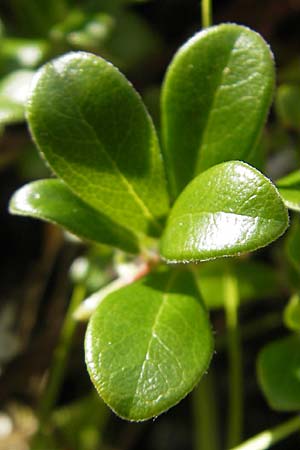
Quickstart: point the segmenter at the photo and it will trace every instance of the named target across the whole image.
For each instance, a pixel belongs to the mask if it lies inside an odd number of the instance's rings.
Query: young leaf
[[[284,84],[278,87],[275,100],[276,111],[279,118],[284,126],[291,129],[300,130],[300,87],[297,85],[290,85]]]
[[[45,220],[59,225],[82,238],[93,241],[102,243],[120,248],[131,253],[136,253],[138,249],[137,243],[133,234],[129,231],[107,219],[72,193],[62,181],[54,179],[36,181],[28,184],[19,189],[12,197],[9,208],[11,213],[21,215],[29,216]]]
[[[135,231],[157,236],[161,231],[161,221],[168,212],[168,202],[164,171],[157,137],[151,120],[137,93],[121,73],[112,65],[98,56],[82,52],[78,52],[65,55],[45,65],[38,73],[28,102],[28,115],[31,131],[38,146],[53,170],[68,186],[74,193],[91,206],[121,225]]]
[[[265,347],[259,355],[257,368],[258,372],[258,379],[262,390],[269,404],[273,409],[281,411],[300,411],[300,335],[293,335],[286,338],[273,342]]]
[[[214,166],[196,177],[185,189],[180,195],[172,209],[161,242],[161,254],[168,262],[186,262],[204,260],[220,257],[236,255],[245,252],[252,251],[265,246],[280,236],[288,226],[288,214],[279,194],[273,184],[258,171],[245,163],[237,161],[231,161]]]
[[[225,161],[237,159],[250,162],[253,148],[256,146],[271,102],[274,82],[274,65],[271,52],[264,40],[256,33],[245,27],[233,24],[222,24],[202,31],[189,40],[177,53],[169,67],[163,87],[162,100],[162,117],[164,148],[169,170],[169,179],[172,194],[175,198],[188,182],[200,172],[214,165]]]
[[[293,172],[277,181],[276,184],[285,204],[289,209],[300,212],[300,170],[296,170],[298,171]]]
[[[103,300],[89,322],[85,343],[86,361],[90,375],[101,397],[119,416],[131,420],[145,420],[158,415],[177,403],[192,390],[207,368],[212,354],[212,336],[208,316],[201,300],[192,274],[186,271],[160,272],[111,294]]]
[[[300,298],[299,294],[296,294],[292,296],[284,310],[284,322],[287,327],[288,328],[293,331],[300,331]]]

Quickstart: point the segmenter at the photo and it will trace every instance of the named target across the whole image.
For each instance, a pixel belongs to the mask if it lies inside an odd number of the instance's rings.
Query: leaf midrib
[[[228,211],[213,211],[215,212],[209,211],[202,211],[200,212],[191,212],[183,213],[176,215],[174,213],[174,216],[170,218],[170,221],[176,220],[186,216],[192,216],[211,215],[220,214],[220,213],[228,215],[244,217],[251,219],[261,219],[272,222],[283,223],[283,221],[277,219],[264,217],[265,216],[253,216],[245,214],[226,212]]]
[[[127,191],[142,211],[145,217],[150,220],[157,230],[160,232],[162,231],[162,227],[148,207],[135,190],[132,185],[123,174],[116,163],[112,158],[106,148],[102,143],[99,138],[95,130],[85,117],[80,108],[74,101],[69,91],[69,87],[64,83],[64,76],[53,67],[53,69],[58,76],[58,77],[62,79],[66,91],[68,91],[68,96],[77,112],[82,120],[86,125],[91,132],[92,133],[92,137],[97,146],[106,156],[116,174],[119,176],[121,181],[125,187]]]
[[[151,332],[149,341],[140,373],[136,383],[135,391],[131,401],[131,405],[130,412],[134,409],[136,405],[136,401],[138,390],[139,385],[143,378],[145,367],[149,360],[148,357],[153,343],[155,338],[155,331],[161,315],[169,296],[169,291],[177,275],[175,271],[170,274],[170,275],[165,287],[164,291],[162,295],[162,300],[160,305],[157,311],[153,324],[151,328]]]

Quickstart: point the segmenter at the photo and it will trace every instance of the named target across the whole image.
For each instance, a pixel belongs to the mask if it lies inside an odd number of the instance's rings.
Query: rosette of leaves
[[[274,65],[270,49],[258,34],[243,26],[223,24],[198,33],[179,49],[167,71],[162,90],[162,144],[160,144],[153,122],[135,89],[113,65],[98,56],[81,52],[67,54],[46,64],[35,76],[27,106],[27,116],[31,133],[38,148],[57,178],[30,183],[15,193],[10,204],[11,213],[39,218],[58,224],[85,239],[116,247],[132,254],[147,254],[148,249],[159,245],[163,260],[180,264],[166,266],[162,261],[145,277],[110,294],[102,300],[89,322],[85,345],[87,367],[95,387],[106,403],[121,417],[131,420],[143,420],[156,416],[181,400],[197,383],[208,368],[213,349],[210,321],[190,265],[182,266],[182,262],[189,263],[253,251],[276,240],[288,227],[287,209],[275,185],[255,168],[259,138],[272,100],[274,80]]]

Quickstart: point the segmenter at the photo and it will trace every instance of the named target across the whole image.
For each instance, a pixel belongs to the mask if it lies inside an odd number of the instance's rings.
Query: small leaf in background
[[[157,137],[151,120],[139,96],[122,74],[108,62],[92,54],[78,52],[65,55],[47,64],[38,72],[28,103],[28,118],[32,134],[41,151],[56,174],[65,181],[71,190],[91,206],[113,221],[138,233],[157,235],[161,232],[163,220],[168,211],[168,201],[164,170]]]
[[[300,331],[300,298],[299,294],[296,294],[292,296],[284,310],[284,322],[287,328],[288,328],[293,331]]]
[[[293,335],[286,338],[268,344],[259,354],[257,367],[259,384],[271,408],[281,411],[300,411],[300,335]]]
[[[13,196],[10,202],[10,212],[14,214],[35,217],[62,226],[74,234],[85,239],[117,247],[134,254],[139,250],[134,235],[122,227],[113,223],[73,194],[62,181],[54,179],[48,180],[41,180],[30,183],[19,189]]]
[[[275,102],[276,112],[280,121],[286,128],[290,128],[296,130],[300,130],[300,86],[296,85],[292,85],[282,84],[277,90]]]
[[[299,217],[295,217],[293,220],[292,225],[287,235],[285,249],[287,258],[290,263],[297,272],[300,273],[300,224]]]
[[[289,209],[294,210],[300,212],[300,170],[291,173],[283,178],[279,179],[276,183],[276,185],[282,197],[285,204]]]
[[[252,251],[265,246],[279,237],[286,229],[288,225],[288,214],[279,194],[274,185],[258,171],[245,163],[237,161],[231,161],[213,167],[199,175],[188,185],[178,198],[171,211],[161,242],[161,254],[168,262],[188,262],[212,259],[217,257],[232,256],[245,252]]]
[[[98,450],[102,448],[103,434],[103,430],[110,416],[110,411],[101,400],[95,391],[89,395],[58,409],[53,413],[52,418],[53,422],[61,435],[64,437],[65,446],[73,450]]]
[[[103,300],[89,322],[85,343],[86,361],[90,375],[101,397],[118,415],[126,419],[139,421],[154,417],[165,411],[177,403],[190,392],[207,369],[212,355],[212,337],[208,315],[200,298],[193,275],[187,271],[165,271],[153,275],[111,294]]]
[[[6,38],[1,41],[1,63],[5,69],[5,73],[19,69],[33,69],[42,63],[49,51],[49,46],[47,42],[48,41],[10,38]]]
[[[239,259],[230,261],[221,259],[194,266],[199,288],[203,299],[206,305],[210,309],[216,309],[223,308],[225,304],[226,288],[226,277],[228,277],[228,268],[237,281],[238,285],[239,295],[242,302],[253,300],[258,300],[274,296],[278,296],[282,289],[279,278],[273,267],[265,263],[258,261],[250,261]]]
[[[28,70],[18,70],[8,75],[0,81],[0,124],[4,125],[19,122],[25,120],[25,105],[29,92],[32,79],[35,72]]]
[[[218,163],[236,159],[250,162],[253,149],[257,144],[271,103],[274,83],[274,62],[269,48],[261,36],[245,27],[233,24],[222,24],[200,32],[192,38],[178,51],[170,65],[164,83],[162,95],[162,126],[165,155],[169,170],[169,178],[172,195],[176,197],[188,182],[200,172]]]

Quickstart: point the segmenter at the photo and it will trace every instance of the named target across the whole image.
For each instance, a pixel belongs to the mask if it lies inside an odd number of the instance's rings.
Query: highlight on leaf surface
[[[281,411],[300,411],[300,335],[296,334],[280,340],[275,341],[267,345],[260,353],[258,359],[257,367],[259,384],[269,404],[273,409]]]
[[[166,227],[161,240],[161,255],[169,262],[188,262],[212,259],[217,257],[232,256],[245,252],[252,251],[265,246],[279,237],[286,229],[288,225],[288,217],[287,210],[275,186],[263,175],[257,170],[245,163],[238,161],[231,161],[217,165],[198,175],[185,189],[177,199],[170,213]]]
[[[274,84],[274,63],[270,48],[260,35],[246,27],[234,24],[222,24],[200,31],[179,49],[168,68],[162,91],[162,132],[171,194],[175,198],[190,180],[198,174],[212,166],[225,161],[236,160],[253,161],[253,150],[257,145],[272,99]]]
[[[9,209],[11,213],[19,215],[35,217],[61,226],[76,235],[84,239],[120,248],[130,253],[134,253],[138,252],[138,245],[134,235],[129,231],[107,219],[102,216],[94,209],[73,194],[61,180],[53,179],[35,181],[28,184],[16,191],[10,201]]]
[[[48,63],[40,69],[34,81],[27,108],[27,116],[32,134],[42,154],[52,169],[78,197],[112,221],[138,234],[160,235],[165,217],[168,211],[168,197],[164,169],[157,137],[152,121],[136,91],[121,73],[114,66],[98,56],[82,52],[68,53]]]
[[[90,320],[87,331],[85,344],[86,362],[92,380],[100,395],[115,413],[124,418],[137,421],[145,420],[158,415],[176,404],[192,390],[208,367],[213,351],[211,330],[207,312],[201,299],[193,276],[190,272],[183,270],[169,271],[165,270],[119,290],[106,297],[100,304]]]

